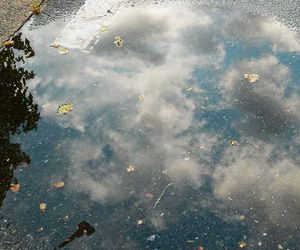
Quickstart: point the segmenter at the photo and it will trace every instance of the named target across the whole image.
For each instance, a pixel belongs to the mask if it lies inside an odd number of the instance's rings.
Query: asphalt
[[[13,35],[15,31],[19,30],[32,14],[31,7],[33,0],[13,0],[15,1],[7,0],[0,0],[0,42],[1,42],[7,38],[8,36]],[[43,0],[36,0],[35,2],[39,4],[43,2]]]

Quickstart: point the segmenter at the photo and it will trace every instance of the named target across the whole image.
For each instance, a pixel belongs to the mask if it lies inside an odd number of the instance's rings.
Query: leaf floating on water
[[[2,42],[2,46],[7,47],[5,48],[12,47],[14,45],[14,41],[9,40],[5,40],[7,41]]]
[[[239,218],[240,221],[242,221],[246,219],[245,215],[240,215]]]
[[[241,240],[238,244],[240,248],[245,248],[247,246],[246,242],[242,241]]]
[[[234,140],[231,140],[227,143],[229,143],[229,145],[233,146],[237,146],[238,145],[238,141]]]
[[[154,194],[151,192],[146,192],[145,196],[147,199],[151,199],[151,201],[154,197]]]
[[[137,221],[137,226],[139,226],[143,225],[145,221],[142,219],[141,219]]]
[[[65,114],[71,112],[73,109],[73,104],[71,103],[65,103],[67,104],[63,104],[58,107],[57,112],[57,113],[61,114]]]
[[[129,165],[126,170],[127,170],[128,173],[134,172],[135,171],[135,167],[133,165]]]
[[[64,187],[65,183],[62,181],[57,181],[53,183],[53,186],[56,188],[60,188]]]
[[[122,37],[116,36],[115,39],[114,43],[117,47],[121,47],[122,46],[124,42],[121,38]]]
[[[245,74],[244,77],[244,79],[248,81],[250,83],[254,83],[258,81],[259,79],[259,75],[257,74]]]
[[[18,192],[20,188],[20,184],[10,184],[10,190],[13,192]]]
[[[144,101],[145,98],[144,95],[140,95],[138,98],[140,102]]]
[[[60,48],[58,52],[61,56],[62,55],[69,53],[69,50],[66,48]]]
[[[54,43],[50,44],[51,47],[56,48],[60,47],[60,44],[57,42],[52,42]]]
[[[109,27],[107,26],[103,26],[101,27],[100,28],[100,32],[102,32],[103,33],[108,31],[109,29]]]
[[[46,203],[42,203],[44,202],[40,203],[39,207],[40,211],[44,213],[45,212],[47,207]]]

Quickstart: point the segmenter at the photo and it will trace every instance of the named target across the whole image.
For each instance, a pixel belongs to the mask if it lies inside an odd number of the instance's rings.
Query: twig
[[[153,208],[157,208],[156,207],[160,201],[164,194],[168,188],[169,187],[175,183],[169,183],[164,189],[162,193],[161,193],[159,197],[155,203]]]

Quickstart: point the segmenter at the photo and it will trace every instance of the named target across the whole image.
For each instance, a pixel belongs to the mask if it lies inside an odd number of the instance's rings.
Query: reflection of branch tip
[[[159,197],[155,203],[153,208],[157,208],[156,207],[160,201],[167,189],[175,183],[169,183],[164,189],[162,193],[161,193]]]

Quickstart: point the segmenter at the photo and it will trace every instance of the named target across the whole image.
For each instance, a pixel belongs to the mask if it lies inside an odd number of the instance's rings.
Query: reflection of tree
[[[22,132],[27,132],[37,127],[37,123],[40,117],[37,105],[33,103],[33,97],[28,91],[28,87],[26,87],[26,81],[34,78],[35,74],[21,67],[25,62],[23,57],[30,57],[35,55],[27,39],[23,40],[20,33],[11,39],[14,43],[12,47],[8,48],[2,48],[0,51],[0,206],[1,208],[6,191],[9,189],[12,182],[16,183],[18,181],[13,177],[13,172],[16,167],[22,163],[30,163],[30,158],[20,148],[20,144],[12,143],[10,141],[11,135],[18,134]]]

